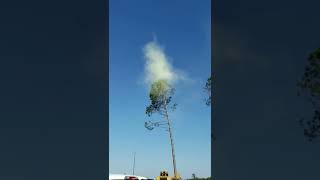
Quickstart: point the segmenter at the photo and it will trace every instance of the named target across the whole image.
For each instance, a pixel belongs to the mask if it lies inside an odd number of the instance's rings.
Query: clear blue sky
[[[207,177],[211,175],[211,132],[210,107],[206,106],[204,101],[206,95],[203,89],[206,80],[210,74],[211,59],[210,35],[211,31],[210,16],[210,0],[186,0],[182,1],[170,0],[140,0],[136,1],[128,0],[110,0],[109,13],[109,94],[109,173],[132,173],[133,153],[136,152],[136,163],[135,174],[143,176],[156,177],[160,170],[168,170],[169,174],[173,174],[170,144],[168,133],[160,128],[152,131],[146,130],[143,123],[147,120],[155,120],[161,118],[158,116],[146,117],[145,108],[149,103],[147,86],[142,83],[144,75],[144,60],[142,48],[153,39],[153,34],[155,34],[160,45],[165,46],[165,52],[171,59],[172,66],[186,73],[189,80],[176,84],[176,93],[174,100],[178,105],[177,110],[170,114],[174,124],[174,138],[176,151],[177,169],[183,178],[189,178],[193,172],[200,177]]]

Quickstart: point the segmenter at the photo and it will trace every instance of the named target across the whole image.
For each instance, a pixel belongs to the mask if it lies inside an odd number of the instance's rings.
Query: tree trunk
[[[168,128],[170,139],[171,144],[172,156],[173,163],[174,173],[174,178],[177,178],[178,176],[176,166],[175,153],[173,139],[172,133],[171,124],[168,114],[167,109],[167,104],[165,104],[165,114],[168,124]]]

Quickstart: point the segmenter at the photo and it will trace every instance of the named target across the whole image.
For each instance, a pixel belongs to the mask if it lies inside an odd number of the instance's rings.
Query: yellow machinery
[[[171,178],[168,174],[168,172],[166,171],[161,171],[160,174],[160,176],[158,176],[157,175],[156,180],[180,180],[181,179],[180,176]]]
[[[160,174],[160,176],[158,176],[157,175],[156,180],[171,180],[170,176],[168,176],[168,172],[166,171],[161,171]]]

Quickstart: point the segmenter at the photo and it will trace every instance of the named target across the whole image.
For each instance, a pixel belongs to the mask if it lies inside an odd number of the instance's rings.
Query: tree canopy
[[[159,80],[152,84],[149,96],[151,103],[146,109],[146,114],[149,116],[153,115],[152,114],[157,112],[163,115],[167,107],[170,103],[175,90],[175,89],[168,84],[165,80]],[[177,104],[172,104],[174,105],[170,107],[174,110],[176,108]]]

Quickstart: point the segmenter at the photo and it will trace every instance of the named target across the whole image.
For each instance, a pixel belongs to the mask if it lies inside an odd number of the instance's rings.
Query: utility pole
[[[133,166],[133,176],[135,173],[135,155],[136,153],[134,151],[134,155]]]

